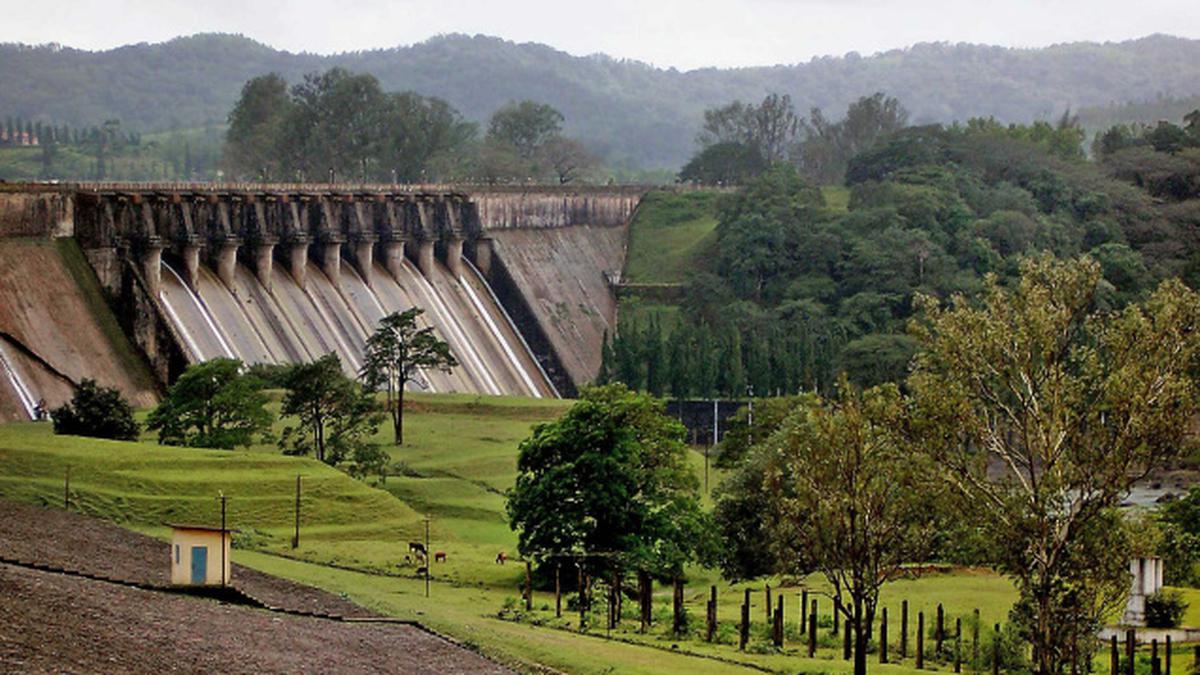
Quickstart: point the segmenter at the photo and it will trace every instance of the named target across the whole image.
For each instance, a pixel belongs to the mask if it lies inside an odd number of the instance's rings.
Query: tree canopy
[[[992,543],[997,568],[1015,580],[1021,597],[1013,616],[1032,648],[1035,673],[1059,673],[1077,648],[1086,650],[1102,620],[1125,598],[1129,544],[1122,536],[1116,509],[1133,482],[1189,448],[1188,429],[1200,408],[1195,370],[1200,363],[1200,296],[1176,280],[1165,281],[1143,302],[1112,313],[1098,310],[1101,266],[1089,258],[1060,262],[1044,256],[1024,260],[1019,281],[1010,287],[989,275],[979,304],[958,296],[948,307],[927,296],[917,300],[922,312],[913,329],[922,346],[907,384],[914,403],[909,429],[914,451],[923,452],[944,468],[943,474],[962,499],[962,512],[975,520]]]
[[[662,402],[630,391],[621,385],[584,388],[578,401],[556,421],[539,424],[519,448],[517,483],[508,493],[507,510],[511,527],[517,532],[520,553],[537,561],[575,559],[592,569],[643,569],[664,576],[679,577],[685,564],[695,558],[708,533],[707,519],[699,504],[698,480],[687,462],[684,427],[664,413]]]
[[[50,412],[55,433],[129,441],[137,440],[140,426],[134,418],[132,406],[123,398],[117,389],[101,387],[93,379],[84,379],[77,385],[70,402]]]
[[[393,422],[395,445],[403,444],[403,406],[405,385],[417,381],[425,370],[438,369],[448,372],[458,364],[447,343],[439,338],[431,326],[419,326],[418,321],[424,310],[415,307],[401,312],[395,312],[382,318],[375,333],[367,339],[361,375],[366,386],[373,390],[381,388],[386,392],[386,408]]]
[[[311,363],[296,364],[290,368],[284,379],[286,389],[281,408],[281,417],[296,419],[285,426],[279,444],[286,454],[311,455],[332,467],[350,461],[352,471],[360,473],[383,469],[387,456],[370,441],[381,420],[374,397],[360,388],[357,383],[344,375],[338,357],[331,353]]]
[[[268,400],[258,379],[245,373],[242,362],[235,359],[219,358],[190,366],[168,390],[166,397],[148,416],[147,425],[150,430],[158,430],[158,439],[161,444],[230,449],[240,446],[248,446],[269,430],[275,416],[266,408]]]

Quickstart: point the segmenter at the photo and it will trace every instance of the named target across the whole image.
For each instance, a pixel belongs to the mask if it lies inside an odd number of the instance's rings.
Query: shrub
[[[101,387],[92,379],[84,379],[77,388],[70,403],[51,411],[55,434],[73,435],[129,441],[137,440],[140,429],[139,424],[134,420],[132,408],[116,389]]]
[[[1179,625],[1188,606],[1184,600],[1182,594],[1177,591],[1160,591],[1147,597],[1145,601],[1145,615],[1147,626],[1153,628],[1173,628]]]

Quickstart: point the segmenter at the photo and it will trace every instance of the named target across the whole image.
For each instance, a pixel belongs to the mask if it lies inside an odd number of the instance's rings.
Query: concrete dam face
[[[615,306],[606,278],[623,265],[625,228],[640,195],[635,190],[400,190],[319,186],[219,186],[81,185],[61,188],[27,186],[0,194],[0,254],[9,252],[9,266],[0,278],[0,308],[19,307],[21,311],[0,311],[0,419],[27,419],[36,400],[55,406],[70,396],[71,384],[86,376],[119,388],[143,406],[189,364],[221,356],[268,364],[295,363],[337,353],[348,376],[358,375],[365,341],[384,315],[418,306],[425,311],[420,319],[448,343],[460,365],[450,372],[426,372],[419,387],[428,391],[547,397],[570,395],[597,372],[601,335],[615,323]],[[30,302],[31,285],[17,280],[45,278],[49,262],[28,270],[20,250],[37,244],[74,263],[72,280],[43,301]],[[78,303],[97,316],[78,315],[65,326],[52,306],[81,293]],[[75,344],[97,324],[115,323],[124,335],[109,329]],[[115,312],[106,318],[96,295]],[[53,327],[30,332],[28,324]],[[80,274],[83,258],[91,274]]]

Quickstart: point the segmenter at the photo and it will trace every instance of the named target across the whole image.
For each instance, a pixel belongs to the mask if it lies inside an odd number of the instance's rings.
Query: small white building
[[[1145,602],[1147,597],[1160,591],[1163,586],[1163,562],[1161,558],[1155,557],[1135,558],[1130,560],[1131,584],[1130,594],[1125,612],[1122,618],[1122,624],[1136,626],[1145,624]]]
[[[198,586],[220,586],[230,584],[231,575],[231,533],[228,529],[195,525],[172,524],[173,535],[171,545],[171,583],[175,585]]]

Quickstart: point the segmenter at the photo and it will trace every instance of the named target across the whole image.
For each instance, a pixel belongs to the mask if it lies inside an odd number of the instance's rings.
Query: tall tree
[[[546,142],[560,133],[564,118],[562,114],[550,105],[529,100],[524,100],[517,102],[511,102],[495,111],[489,120],[488,137],[511,144],[523,159],[531,161]]]
[[[959,298],[947,309],[929,297],[918,300],[925,314],[913,328],[923,347],[907,384],[915,401],[911,430],[915,445],[945,468],[944,475],[963,498],[964,512],[975,517],[998,554],[998,568],[1015,579],[1021,599],[1014,617],[1033,646],[1034,671],[1043,674],[1060,673],[1076,647],[1090,646],[1104,613],[1124,598],[1127,558],[1119,528],[1112,527],[1114,510],[1134,481],[1190,447],[1188,430],[1200,407],[1195,373],[1200,361],[1200,296],[1177,281],[1164,282],[1144,305],[1132,305],[1113,315],[1094,311],[1101,267],[1089,258],[1063,262],[1044,257],[1024,261],[1019,283],[1011,289],[989,276],[979,305]],[[1006,469],[1001,480],[988,479],[989,461]]]
[[[190,366],[169,389],[165,398],[151,413],[147,420],[147,428],[157,431],[160,444],[230,449],[251,445],[256,438],[270,429],[274,416],[266,407],[268,399],[262,391],[263,385],[258,379],[245,373],[242,361],[235,359],[219,358]]]
[[[52,411],[54,433],[129,441],[137,440],[140,426],[134,417],[132,407],[115,388],[100,387],[93,379],[83,379],[75,390],[70,402]]]
[[[707,519],[699,504],[698,480],[688,465],[684,426],[664,414],[663,403],[618,384],[582,389],[580,398],[559,420],[538,425],[519,448],[517,481],[506,497],[510,526],[517,532],[519,552],[536,560],[576,557],[593,569],[642,569],[670,577],[682,575],[684,564],[694,559],[708,532]]]
[[[580,141],[559,135],[555,135],[544,142],[538,151],[538,163],[554,181],[562,186],[579,180],[599,162]]]
[[[784,565],[800,557],[808,560],[830,582],[838,611],[851,627],[854,640],[854,673],[866,674],[867,654],[880,590],[908,561],[924,559],[931,539],[936,490],[926,467],[897,441],[905,405],[895,385],[859,393],[843,378],[839,384],[840,398],[799,406],[764,444],[771,458],[765,471],[767,491],[772,495],[774,522],[778,531],[771,540],[793,543],[779,554]]]
[[[292,111],[293,103],[288,94],[286,81],[279,75],[272,73],[251,79],[244,84],[240,97],[228,117],[225,152],[227,160],[233,170],[243,175],[257,176],[265,172],[265,178],[282,178],[284,158],[279,143],[283,126]]]
[[[377,330],[366,342],[363,365],[360,374],[369,389],[384,389],[386,396],[386,409],[393,423],[395,445],[403,444],[403,412],[404,390],[407,383],[418,381],[424,371],[436,369],[448,372],[458,364],[447,343],[437,337],[432,326],[418,326],[418,320],[425,310],[415,307],[402,312],[395,312],[381,319]]]
[[[311,363],[297,364],[291,368],[284,379],[286,389],[281,408],[282,417],[296,417],[296,424],[285,426],[278,445],[288,454],[299,455],[313,454],[318,460],[334,466],[348,460],[360,463],[360,458],[373,458],[376,454],[369,438],[377,431],[381,419],[373,396],[362,391],[356,382],[343,374],[337,354],[329,354]]]

